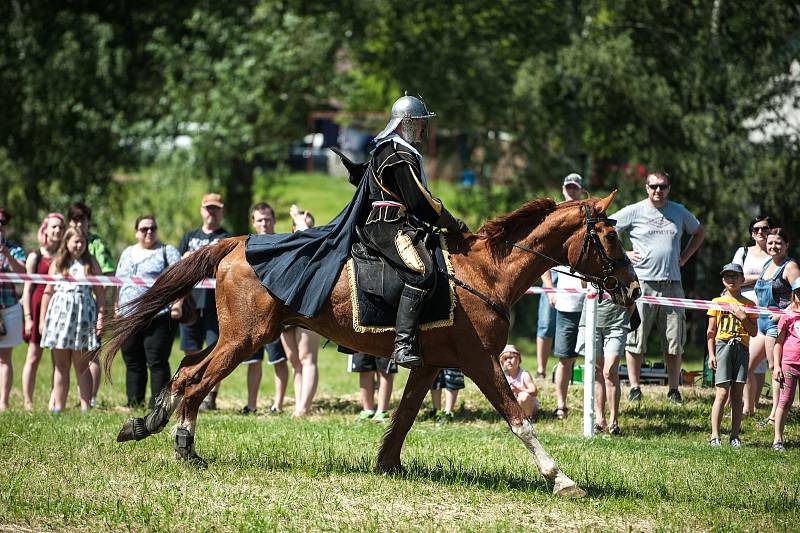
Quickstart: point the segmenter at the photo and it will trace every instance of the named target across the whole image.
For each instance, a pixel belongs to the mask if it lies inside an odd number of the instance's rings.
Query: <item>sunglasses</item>
[[[647,184],[648,188],[653,191],[658,190],[665,190],[669,189],[670,185],[668,184],[654,184],[656,185]]]
[[[756,226],[751,229],[751,232],[757,232],[755,233],[765,232],[763,233],[769,232],[771,228],[768,226]]]
[[[157,231],[157,225],[152,225],[154,226],[150,226],[142,227],[138,228],[138,231],[142,233],[153,232]]]

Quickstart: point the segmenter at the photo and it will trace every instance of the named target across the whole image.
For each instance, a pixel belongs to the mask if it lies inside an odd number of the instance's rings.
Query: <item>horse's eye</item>
[[[617,235],[615,232],[611,232],[607,234],[606,235],[606,240],[610,242],[613,242],[617,240]]]

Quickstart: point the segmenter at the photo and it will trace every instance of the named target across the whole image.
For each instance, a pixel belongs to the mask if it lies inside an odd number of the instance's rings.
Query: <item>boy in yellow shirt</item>
[[[748,344],[750,336],[756,334],[755,314],[747,314],[741,306],[755,306],[753,302],[741,295],[741,287],[744,281],[742,265],[730,263],[723,267],[721,274],[725,291],[722,296],[714,298],[712,302],[730,304],[730,311],[708,310],[707,342],[708,346],[708,364],[715,372],[716,395],[711,414],[711,436],[708,444],[715,447],[721,446],[720,429],[724,408],[730,394],[732,416],[730,439],[730,445],[735,448],[740,448],[739,432],[741,423],[743,403],[743,389],[746,381],[749,358]]]

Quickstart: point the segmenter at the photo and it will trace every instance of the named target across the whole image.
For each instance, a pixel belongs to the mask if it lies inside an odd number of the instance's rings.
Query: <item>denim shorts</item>
[[[558,358],[568,358],[577,357],[577,341],[581,311],[571,312],[565,312],[557,311],[556,322],[556,332],[554,342],[553,355]]]
[[[540,337],[553,339],[555,335],[556,319],[556,309],[549,303],[548,295],[543,293],[539,295],[537,326],[536,336]]]
[[[766,335],[773,338],[777,338],[778,328],[776,322],[773,322],[769,315],[759,315],[757,319],[758,332]]]

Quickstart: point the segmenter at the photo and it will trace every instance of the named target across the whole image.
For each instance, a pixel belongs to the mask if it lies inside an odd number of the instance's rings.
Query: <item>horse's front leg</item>
[[[198,366],[205,366],[205,370],[200,369],[193,374],[195,382],[187,381],[185,387],[185,394],[182,402],[177,412],[177,424],[174,447],[177,459],[186,461],[190,464],[202,468],[207,468],[207,462],[196,453],[195,446],[196,422],[201,403],[212,389],[223,379],[231,373],[248,354],[252,352],[252,346],[243,343],[238,339],[224,339],[222,330],[220,338],[207,358]]]
[[[538,470],[553,486],[553,493],[558,496],[569,497],[582,497],[587,494],[572,480],[560,470],[551,456],[546,452],[536,436],[531,421],[525,417],[522,409],[516,400],[508,384],[497,359],[488,355],[471,358],[470,363],[462,368],[465,374],[473,380],[498,412],[502,415],[509,425],[513,433],[523,442],[531,454]],[[461,358],[462,364],[469,359]]]
[[[411,371],[399,405],[393,414],[390,427],[385,435],[378,454],[377,465],[378,469],[385,472],[401,470],[401,451],[405,437],[413,424],[422,403],[440,369],[432,366],[425,366],[421,368],[415,368]]]

